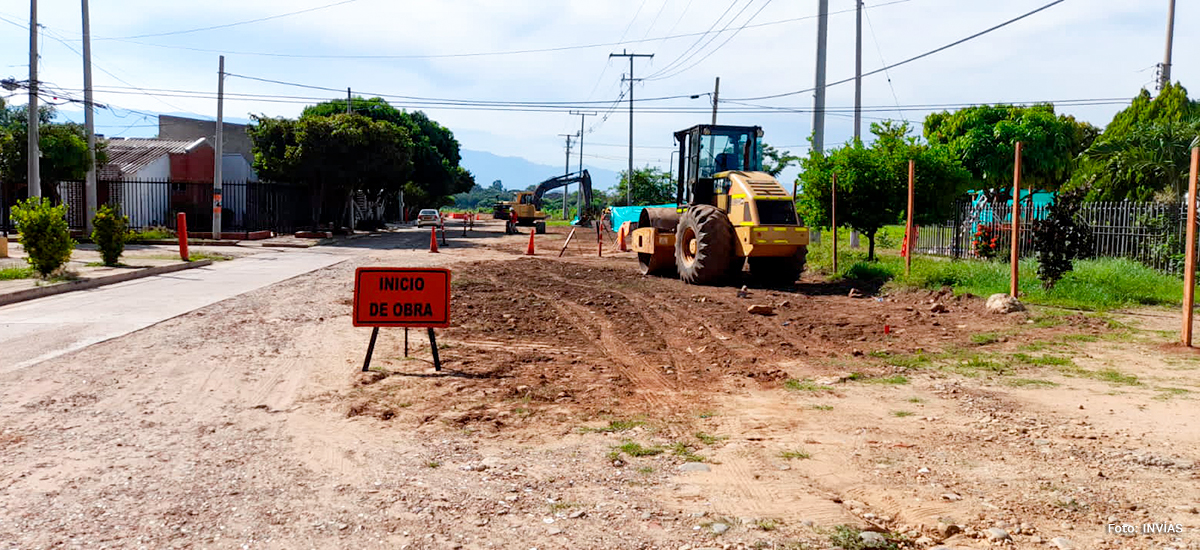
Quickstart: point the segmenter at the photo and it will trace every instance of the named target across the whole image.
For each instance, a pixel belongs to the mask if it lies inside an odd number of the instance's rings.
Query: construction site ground
[[[39,364],[0,374],[0,548],[197,548],[620,549],[954,547],[961,548],[1200,548],[1199,422],[1194,420],[1200,354],[1173,343],[1179,314],[1161,309],[1097,315],[1039,308],[1007,315],[987,314],[983,298],[942,291],[887,292],[806,272],[795,289],[758,288],[750,278],[728,286],[700,287],[638,274],[632,253],[615,253],[609,234],[599,258],[595,230],[581,230],[559,258],[568,227],[537,236],[537,256],[525,256],[528,234],[505,236],[501,223],[488,221],[465,236],[452,224],[439,254],[428,253],[429,232],[408,229],[337,243],[347,260]],[[452,327],[438,332],[443,370],[435,373],[424,330],[409,331],[410,357],[403,357],[405,330],[382,328],[370,372],[359,373],[371,330],[350,326],[353,272],[359,266],[447,266],[453,271]],[[773,315],[750,314],[751,305],[772,306]],[[1137,535],[1113,533],[1128,524]]]

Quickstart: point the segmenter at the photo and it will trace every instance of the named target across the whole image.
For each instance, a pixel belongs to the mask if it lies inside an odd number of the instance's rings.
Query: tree
[[[1109,201],[1125,200],[1178,199],[1182,197],[1191,148],[1197,144],[1197,136],[1200,132],[1200,103],[1188,100],[1186,89],[1179,84],[1167,86],[1154,98],[1144,88],[1127,108],[1116,114],[1105,130],[1081,157],[1080,166],[1071,182],[1063,188],[1088,190],[1087,199]]]
[[[833,174],[837,175],[837,219],[839,226],[848,226],[867,236],[869,242],[868,259],[875,260],[875,238],[880,227],[899,221],[907,208],[907,176],[909,158],[915,162],[915,219],[918,224],[944,220],[951,212],[953,202],[968,186],[970,175],[946,148],[930,146],[911,136],[908,123],[899,124],[888,122],[872,124],[871,132],[877,137],[869,149],[859,139],[824,154],[813,152],[803,161],[799,182],[803,186],[798,201],[798,210],[809,225],[825,225],[830,223]]]
[[[633,205],[651,205],[669,203],[674,203],[676,199],[676,188],[671,179],[671,174],[655,167],[646,166],[646,167],[634,170],[631,198]],[[628,176],[627,171],[623,171],[619,182],[613,194],[613,205],[626,206],[627,189],[629,189]]]
[[[52,123],[57,113],[50,107],[39,108],[39,147],[40,153],[39,172],[43,196],[51,197],[56,202],[60,202],[57,185],[62,181],[82,179],[86,177],[91,157],[88,152],[86,136],[83,126],[75,123]],[[26,188],[28,177],[28,132],[25,106],[13,108],[0,106],[0,110],[5,113],[0,119],[4,123],[0,128],[0,180]],[[101,141],[97,146],[97,164],[107,163],[104,145]]]
[[[763,152],[763,171],[768,173],[774,177],[778,177],[788,166],[795,164],[801,161],[801,157],[792,155],[789,151],[779,150],[766,143],[762,144]]]
[[[1029,187],[1051,190],[1056,189],[1071,177],[1075,158],[1095,140],[1099,130],[1088,123],[1076,121],[1072,116],[1056,115],[1053,104],[1038,104],[1033,106],[985,105],[965,108],[955,112],[932,113],[924,121],[924,136],[932,146],[946,146],[972,175],[975,185],[997,197],[1011,187],[1016,142],[1023,142],[1022,179]]]

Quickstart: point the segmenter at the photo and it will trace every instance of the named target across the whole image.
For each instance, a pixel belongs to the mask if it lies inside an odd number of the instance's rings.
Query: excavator
[[[541,182],[533,191],[515,191],[513,200],[497,202],[493,210],[493,218],[506,220],[511,218],[511,212],[516,211],[517,226],[533,226],[537,234],[544,234],[546,230],[545,219],[548,215],[541,211],[544,193],[572,184],[579,184],[584,206],[579,215],[581,225],[588,223],[594,214],[592,204],[593,193],[590,175],[586,169],[580,172],[554,177]]]
[[[796,212],[793,198],[775,178],[762,170],[762,127],[699,125],[674,133],[680,152],[676,184],[676,208],[646,208],[641,212],[637,227],[630,235],[631,247],[637,254],[643,274],[674,275],[689,284],[718,284],[740,275],[748,261],[752,277],[766,284],[790,285],[796,282],[805,265],[809,233]]]

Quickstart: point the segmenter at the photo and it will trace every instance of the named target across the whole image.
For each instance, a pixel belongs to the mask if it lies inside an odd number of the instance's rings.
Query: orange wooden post
[[[1016,142],[1015,147],[1014,179],[1013,190],[1011,259],[1011,272],[1010,295],[1014,298],[1018,297],[1019,239],[1020,215],[1020,190],[1021,168],[1021,155],[1024,145],[1020,142]]]
[[[905,258],[905,274],[907,278],[910,274],[911,270],[911,261],[915,248],[915,240],[913,232],[914,222],[914,184],[915,162],[911,158],[908,165],[908,185],[907,220],[905,238],[907,244]]]
[[[837,255],[838,243],[836,216],[836,184],[837,182],[836,173],[832,174],[831,195],[831,215],[832,237],[832,269],[835,276],[838,271]]]
[[[1192,149],[1188,196],[1188,213],[1186,235],[1183,312],[1182,342],[1187,346],[1192,346],[1193,315],[1196,263],[1196,234],[1197,212],[1196,200],[1197,188],[1197,175],[1200,170],[1200,148]]]
[[[177,233],[179,245],[179,250],[180,256],[183,261],[189,261],[188,241],[186,219],[186,214],[180,211],[177,215]]]

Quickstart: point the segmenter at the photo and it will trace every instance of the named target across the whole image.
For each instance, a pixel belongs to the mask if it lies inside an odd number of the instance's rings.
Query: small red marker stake
[[[888,325],[884,325],[884,329],[883,331],[885,336],[890,334],[890,326]]]

